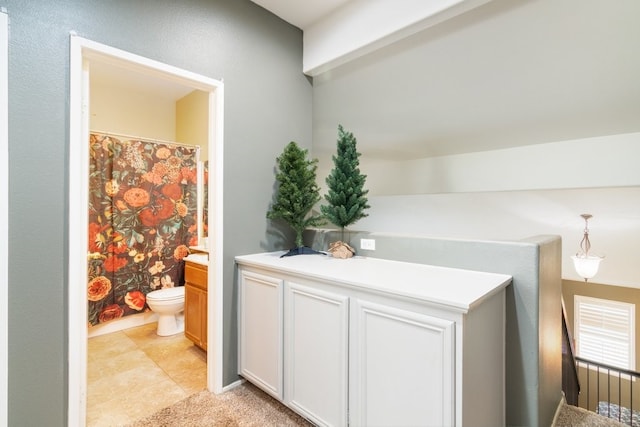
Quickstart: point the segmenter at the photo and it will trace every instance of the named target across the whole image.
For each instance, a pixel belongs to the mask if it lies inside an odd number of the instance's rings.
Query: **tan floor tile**
[[[93,382],[88,390],[88,401],[97,401],[113,399],[117,395],[129,395],[133,398],[139,390],[146,387],[150,384],[158,383],[162,381],[170,380],[167,374],[159,367],[155,364],[148,361],[144,361],[140,365],[128,366],[119,372],[109,376],[105,376]]]
[[[177,341],[163,347],[159,346],[146,347],[145,351],[150,358],[159,366],[177,383],[184,389],[193,393],[206,389],[207,369],[206,353],[186,338],[180,342]]]
[[[206,366],[206,360],[202,360],[201,355],[194,352],[186,351],[181,357],[163,361],[157,363],[176,383],[191,394],[206,388],[207,373]]]
[[[91,427],[114,426],[124,425],[151,414],[190,395],[206,388],[206,353],[197,347],[182,334],[162,338],[156,334],[157,324],[153,323],[97,337],[91,338],[89,344],[87,412],[87,424]]]
[[[154,413],[161,409],[185,398],[189,395],[172,381],[168,378],[158,382],[148,384],[144,387],[139,388],[132,393],[122,392],[114,394],[112,399],[101,402],[94,406],[91,411],[88,411],[87,424],[91,427],[124,425]]]
[[[157,323],[155,322],[123,330],[121,332],[130,338],[138,343],[145,340],[153,340],[157,337],[159,337],[156,332],[157,332]]]
[[[107,359],[124,352],[137,349],[137,347],[135,342],[122,332],[117,332],[113,333],[90,338],[87,345],[89,361],[97,359]]]
[[[116,355],[110,358],[93,359],[88,362],[87,377],[87,384],[91,386],[106,378],[111,378],[128,371],[142,368],[153,369],[157,367],[155,363],[147,357],[145,353],[140,348],[120,354]]]
[[[183,354],[188,352],[190,348],[194,346],[192,342],[183,336],[176,336],[169,337],[158,337],[161,338],[171,338],[169,339],[156,340],[155,342],[146,342],[139,347],[146,353],[148,357],[156,363],[160,363],[169,360],[175,359],[177,354],[181,358]]]
[[[146,416],[187,397],[187,393],[173,381],[167,378],[167,379],[152,384],[148,384],[136,391],[134,397],[130,396],[127,398],[124,394],[115,401],[124,413],[135,420]]]
[[[188,396],[197,393],[201,391],[206,390],[207,386],[207,377],[206,372],[198,374],[192,373],[187,377],[180,379],[181,378],[176,379],[176,383],[183,389]]]
[[[97,406],[87,413],[86,423],[87,427],[107,427],[122,426],[130,424],[136,420],[124,412],[114,411],[113,404],[109,402],[105,402],[101,405]]]

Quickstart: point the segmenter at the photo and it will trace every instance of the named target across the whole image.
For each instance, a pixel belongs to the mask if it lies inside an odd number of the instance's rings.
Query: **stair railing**
[[[562,346],[562,387],[567,403],[574,406],[578,406],[578,403],[580,391],[580,384],[578,372],[578,367],[575,354],[572,337],[566,321],[567,317],[563,298],[562,300],[562,325],[563,329]]]
[[[640,380],[640,373],[638,372],[588,360],[580,357],[576,357],[580,380],[584,387],[584,391],[580,396],[578,406],[598,413],[604,416],[615,419],[625,424],[636,427],[640,427]]]

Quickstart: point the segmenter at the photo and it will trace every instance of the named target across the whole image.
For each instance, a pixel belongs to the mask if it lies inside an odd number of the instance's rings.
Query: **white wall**
[[[546,189],[610,187],[640,185],[640,168],[636,165],[640,155],[640,132],[541,144],[505,149],[401,161],[388,161],[361,157],[361,168],[368,176],[368,187],[371,195],[417,194],[436,193]]]
[[[610,188],[488,192],[384,196],[369,196],[370,215],[354,225],[353,229],[418,236],[487,240],[517,240],[540,234],[560,235],[562,239],[562,278],[573,280],[582,280],[574,271],[570,257],[577,252],[582,235],[584,222],[579,214],[590,213],[595,216],[589,222],[592,253],[606,256],[598,273],[591,282],[640,288],[640,190],[640,186]]]
[[[200,146],[200,160],[205,161],[209,159],[208,152],[209,120],[209,93],[195,89],[194,91],[176,101],[175,105],[176,111],[176,133],[175,138],[178,142]]]
[[[90,124],[91,130],[95,130],[130,136],[170,141],[175,141],[176,135],[176,104],[174,100],[151,96],[147,93],[140,92],[116,86],[91,85],[90,107],[91,115]]]
[[[640,120],[639,55],[633,55],[639,27],[635,21],[640,1],[620,0],[615,6],[594,0],[538,1],[491,1],[425,30],[314,76],[312,153],[319,158],[318,183],[325,188],[325,178],[332,167],[331,154],[335,152],[336,128],[340,123],[357,137],[362,170],[367,176],[371,214],[351,227],[356,230],[429,236],[489,239],[517,239],[539,234],[559,234],[562,238],[563,278],[578,280],[568,258],[577,251],[583,228],[582,213],[595,215],[590,223],[593,251],[607,256],[593,281],[640,288],[640,276],[635,248],[640,242]]]
[[[519,240],[533,235],[558,234],[562,239],[562,278],[572,280],[582,280],[575,272],[570,257],[578,251],[584,225],[581,214],[589,213],[594,216],[589,222],[592,253],[605,256],[598,274],[591,282],[640,288],[640,168],[636,165],[640,155],[640,133],[625,134],[533,145],[515,148],[399,162],[360,157],[361,172],[367,175],[366,187],[369,191],[370,215],[350,227],[355,230],[434,237],[491,240]],[[318,171],[318,181],[326,192],[325,179],[333,165],[329,159],[321,159]]]

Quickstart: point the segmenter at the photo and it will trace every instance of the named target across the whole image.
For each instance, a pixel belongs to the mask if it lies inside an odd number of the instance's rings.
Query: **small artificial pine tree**
[[[321,225],[323,221],[322,215],[308,216],[314,205],[320,200],[319,189],[316,182],[317,159],[306,160],[307,150],[300,149],[296,143],[292,141],[285,148],[281,156],[276,159],[278,164],[276,178],[279,184],[275,198],[275,202],[267,213],[267,219],[282,219],[292,227],[296,233],[296,246],[299,248],[303,247],[303,231],[308,227]]]
[[[341,124],[338,128],[337,154],[332,157],[335,166],[326,180],[328,187],[328,193],[324,196],[329,206],[321,205],[321,211],[328,220],[342,228],[342,238],[344,242],[344,228],[369,215],[364,212],[368,207],[366,195],[369,191],[363,189],[367,175],[360,174],[358,157],[360,156],[356,149],[356,139],[351,132],[345,132]]]

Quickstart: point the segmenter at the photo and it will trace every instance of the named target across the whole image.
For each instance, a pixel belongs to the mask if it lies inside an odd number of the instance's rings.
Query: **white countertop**
[[[282,271],[287,273],[321,280],[339,282],[353,287],[364,288],[445,305],[466,313],[477,303],[504,288],[511,283],[512,277],[508,275],[458,269],[356,256],[348,259],[339,259],[324,255],[299,255],[280,258],[284,251],[240,256],[235,257],[237,264]]]
[[[183,261],[190,262],[208,266],[209,261],[208,258],[208,254],[206,253],[192,253],[185,257]]]
[[[208,247],[204,245],[197,245],[195,246],[189,246],[189,249],[197,252],[201,252],[208,253],[209,251]]]

